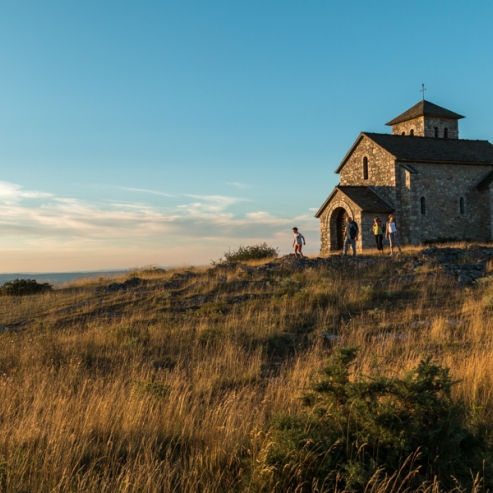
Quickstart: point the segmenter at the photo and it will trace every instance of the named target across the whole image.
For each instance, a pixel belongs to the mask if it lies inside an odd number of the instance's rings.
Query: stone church
[[[491,242],[493,235],[493,146],[488,141],[459,139],[458,122],[463,116],[427,101],[423,100],[386,124],[392,128],[392,134],[362,132],[335,171],[340,175],[340,181],[315,215],[320,220],[321,242],[321,254],[328,254],[342,249],[346,215],[351,216],[359,225],[360,233],[357,243],[357,249],[375,248],[375,240],[371,228],[374,216],[379,216],[385,224],[389,213],[394,212],[401,244],[418,244],[425,241],[466,239]]]

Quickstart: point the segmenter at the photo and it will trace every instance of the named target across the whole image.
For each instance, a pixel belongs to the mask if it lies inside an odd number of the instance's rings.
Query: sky
[[[96,1],[73,2],[1,0],[0,9],[0,272],[52,272],[209,264],[230,249],[265,242],[288,254],[292,244],[292,226],[297,226],[307,239],[306,252],[316,254],[320,247],[318,220],[313,216],[339,180],[334,171],[361,131],[390,133],[384,124],[421,100],[421,83],[426,84],[426,99],[467,117],[460,121],[460,138],[493,140],[493,38],[491,34],[493,2],[469,0],[361,1],[296,0]]]

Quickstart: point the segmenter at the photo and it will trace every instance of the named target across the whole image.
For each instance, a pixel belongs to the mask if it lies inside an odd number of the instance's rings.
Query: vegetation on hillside
[[[442,276],[436,262],[418,258],[418,251],[406,250],[401,260],[368,255],[355,260],[335,257],[328,263],[282,258],[267,262],[221,263],[209,269],[144,270],[135,273],[137,282],[127,283],[126,278],[83,282],[31,296],[1,298],[0,318],[0,492],[265,492],[277,491],[458,492],[492,490],[493,360],[493,279],[489,263],[484,277],[467,286]],[[467,250],[467,263],[475,262],[473,250]],[[114,291],[106,288],[113,282],[120,283]]]
[[[259,476],[271,491],[301,490],[310,491],[313,485],[322,485],[325,490],[365,491],[367,485],[381,477],[399,475],[402,486],[415,488],[438,477],[443,487],[451,489],[457,484],[470,484],[472,471],[481,471],[485,460],[489,459],[486,445],[478,430],[468,429],[465,409],[451,398],[452,383],[447,369],[432,363],[430,356],[401,376],[386,376],[374,371],[371,375],[358,374],[351,380],[350,369],[356,358],[356,348],[337,348],[312,383],[312,391],[304,395],[305,409],[294,415],[278,414],[269,423],[270,444],[259,455],[264,458],[254,467],[263,471]]]
[[[21,296],[37,294],[43,293],[52,290],[52,286],[48,283],[39,283],[35,280],[27,279],[14,279],[3,284],[0,288],[0,296]]]
[[[251,246],[239,246],[236,250],[225,252],[223,260],[222,256],[218,261],[212,261],[212,266],[224,262],[243,262],[255,260],[271,259],[278,257],[278,248],[271,247],[265,242],[263,243]]]

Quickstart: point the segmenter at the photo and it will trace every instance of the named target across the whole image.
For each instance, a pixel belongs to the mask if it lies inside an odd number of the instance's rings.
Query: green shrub
[[[149,339],[149,335],[148,330],[139,328],[135,326],[129,325],[120,325],[113,327],[109,332],[119,345],[126,348],[131,349],[138,345],[147,343]]]
[[[469,487],[475,474],[483,470],[483,464],[487,451],[484,441],[465,427],[465,412],[460,403],[454,402],[451,396],[451,382],[448,370],[426,359],[402,377],[368,376],[358,374],[350,379],[350,370],[358,351],[353,348],[337,349],[327,365],[312,383],[312,390],[303,396],[305,411],[294,416],[278,415],[271,420],[265,446],[261,451],[251,479],[264,491],[312,491],[313,481],[317,482],[321,492],[339,489],[355,492],[364,491],[371,478],[394,476],[406,483],[404,487],[411,488],[436,478],[444,488]]]
[[[20,296],[38,294],[51,291],[53,286],[48,283],[44,283],[40,284],[36,280],[26,279],[17,279],[4,283],[0,288],[0,296]]]
[[[156,398],[161,399],[168,397],[170,392],[170,387],[162,383],[151,380],[147,380],[145,381],[134,381],[131,386],[132,392],[136,395],[151,395]]]
[[[224,253],[225,261],[228,262],[238,262],[252,260],[259,260],[269,258],[274,258],[278,256],[278,248],[274,248],[269,246],[265,241],[264,243],[252,246],[240,246],[237,250],[229,251]]]

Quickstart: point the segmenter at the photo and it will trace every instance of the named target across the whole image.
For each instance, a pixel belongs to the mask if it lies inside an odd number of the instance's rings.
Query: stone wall
[[[397,135],[401,135],[403,134],[407,136],[411,135],[411,130],[414,130],[414,136],[428,137],[435,138],[435,127],[438,127],[438,138],[444,138],[444,131],[446,127],[448,130],[448,139],[458,139],[459,137],[458,120],[454,119],[441,118],[424,116],[420,116],[420,117],[396,124],[392,126],[392,134]]]
[[[444,138],[444,129],[447,128],[448,130],[448,139],[458,139],[459,137],[458,120],[454,119],[437,118],[429,117],[425,117],[425,123],[424,136],[429,137],[435,138],[435,127],[439,128],[438,129],[438,138]]]
[[[363,213],[357,205],[341,192],[338,191],[320,217],[321,254],[326,255],[340,251],[337,247],[337,229],[335,220],[339,210],[344,209],[349,216],[355,220],[359,228],[359,234],[357,242],[357,252],[361,252],[364,249],[372,249],[376,248],[374,236],[372,229],[373,223],[373,218],[378,215],[381,219],[384,226],[388,218],[386,214],[372,213]]]
[[[417,244],[427,241],[457,239],[469,239],[479,241],[491,241],[493,237],[493,188],[479,192],[475,186],[493,170],[493,166],[483,165],[440,164],[413,162],[400,163],[364,134],[347,159],[340,172],[340,185],[345,186],[368,186],[394,209],[400,237],[402,244]],[[320,217],[321,254],[337,252],[337,231],[335,219],[338,210],[343,210],[353,217],[360,227],[360,236],[357,243],[358,250],[376,247],[371,229],[375,213],[363,213],[358,205],[338,190]],[[393,126],[393,133],[398,133],[396,128],[414,125],[415,132],[433,133],[436,125],[441,133],[446,125],[449,130],[449,138],[458,138],[458,120],[425,118],[421,117]],[[364,177],[363,164],[365,156],[368,160],[368,178]],[[383,224],[387,219],[387,214],[380,214]],[[424,198],[424,214],[421,209],[421,198]],[[462,197],[464,205],[464,210],[459,206]]]
[[[340,172],[340,185],[365,186],[369,186],[383,199],[394,208],[396,203],[395,176],[395,166],[393,157],[367,137],[364,136],[345,164]],[[365,180],[363,174],[363,160],[365,156],[368,160],[368,179]]]
[[[491,239],[492,231],[489,194],[480,192],[476,188],[477,183],[493,169],[491,166],[419,163],[407,163],[417,170],[417,174],[410,173],[402,167],[398,166],[400,195],[398,215],[400,219],[401,236],[403,243],[417,244],[426,240],[455,239],[470,239],[484,241]],[[421,213],[421,198],[425,199],[425,213]],[[464,200],[464,214],[460,210],[460,202],[461,196]]]
[[[489,221],[488,221],[490,228],[490,241],[493,240],[493,187],[489,186],[491,187],[485,190],[481,190],[479,194],[483,196],[483,201],[489,203]]]
[[[416,174],[401,166],[397,166],[397,171],[399,186],[398,193],[399,199],[399,206],[396,216],[396,220],[399,232],[400,239],[403,244],[412,244],[414,227],[419,217],[419,205],[418,184],[419,174]]]
[[[425,134],[424,118],[422,115],[421,117],[415,118],[407,121],[392,125],[392,134],[397,135],[411,135],[411,130],[413,130],[415,136],[424,136]]]
[[[384,235],[383,241],[384,247],[389,244],[385,239],[385,225],[388,219],[388,214],[380,213],[366,213],[362,213],[359,225],[362,238],[362,249],[376,249],[376,245],[375,238],[373,232],[374,217],[380,217],[382,224],[383,231]]]

